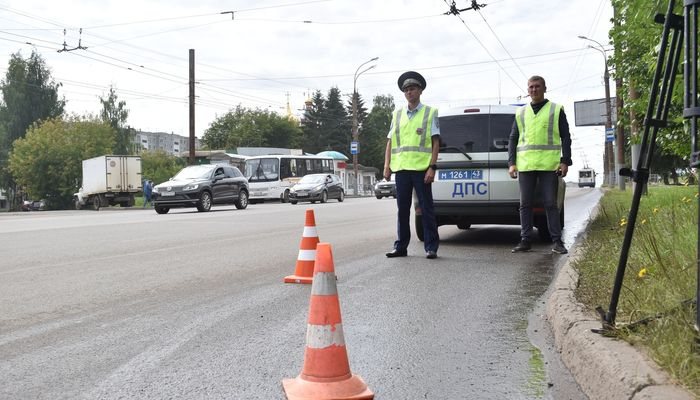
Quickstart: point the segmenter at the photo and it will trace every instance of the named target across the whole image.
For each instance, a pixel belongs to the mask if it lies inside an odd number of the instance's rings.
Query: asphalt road
[[[564,256],[551,255],[550,244],[537,243],[530,254],[511,254],[510,249],[518,240],[519,227],[479,226],[463,232],[454,227],[440,227],[441,243],[438,260],[425,260],[421,242],[413,241],[407,258],[385,259],[395,236],[395,204],[391,199],[349,198],[344,203],[310,204],[255,204],[244,210],[221,206],[206,214],[184,209],[158,216],[153,210],[125,209],[16,213],[0,214],[0,399],[284,399],[281,380],[297,376],[302,369],[310,286],[282,283],[283,277],[294,272],[307,207],[314,209],[320,240],[332,245],[345,338],[352,372],[363,377],[378,399],[585,399],[551,349],[548,329],[539,316],[547,289]],[[565,233],[569,246],[584,225],[589,211],[599,197],[598,190],[568,188]]]

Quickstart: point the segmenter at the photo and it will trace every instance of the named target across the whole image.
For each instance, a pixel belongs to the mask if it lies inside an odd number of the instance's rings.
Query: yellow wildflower
[[[638,273],[638,277],[640,278],[644,278],[648,273],[648,270],[646,268],[642,268]]]
[[[646,224],[647,220],[645,219],[644,218],[641,222],[641,224]]]
[[[654,209],[652,210],[654,214],[658,213],[659,209],[658,207],[654,207],[656,208],[652,208]]]
[[[619,225],[621,226],[621,227],[626,225],[627,223],[627,222],[626,218],[622,218],[620,221]]]

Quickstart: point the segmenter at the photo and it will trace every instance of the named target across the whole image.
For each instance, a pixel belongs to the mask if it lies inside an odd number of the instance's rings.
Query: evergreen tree
[[[304,151],[310,153],[317,153],[323,150],[322,141],[322,132],[326,125],[324,120],[325,108],[326,102],[320,90],[317,90],[312,97],[312,103],[310,109],[307,109],[304,116],[302,131],[303,131],[302,144]]]
[[[324,127],[321,131],[320,143],[322,147],[321,151],[325,150],[346,151],[349,149],[351,140],[351,122],[348,114],[341,100],[341,93],[337,87],[332,87],[328,93],[324,111],[321,115],[321,119],[324,123]]]
[[[357,106],[358,141],[360,146],[358,156],[358,164],[366,165],[364,155],[364,148],[365,142],[363,139],[363,129],[364,123],[367,117],[367,110],[364,105],[364,101],[359,93],[355,92],[348,101],[347,110],[350,119],[351,133],[351,141],[353,140],[352,135],[352,126],[354,117],[353,114],[353,98],[354,96]],[[347,145],[346,150],[347,152],[350,148],[350,144]]]
[[[375,167],[380,171],[383,171],[385,151],[387,139],[386,138],[390,128],[392,113],[395,107],[394,100],[391,95],[379,95],[374,97],[372,109],[365,120],[362,126],[361,136],[362,156],[361,161],[363,165]]]

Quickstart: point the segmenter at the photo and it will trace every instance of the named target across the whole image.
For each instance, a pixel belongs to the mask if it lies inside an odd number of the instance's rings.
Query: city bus
[[[579,170],[578,187],[584,187],[588,186],[591,187],[595,187],[595,178],[596,174],[594,170],[586,167]]]
[[[248,178],[250,192],[249,200],[254,203],[266,200],[278,200],[284,203],[288,202],[289,188],[301,179],[305,174],[322,173],[334,173],[334,160],[328,157],[293,155],[266,155],[249,157],[245,161],[245,170],[244,175]]]

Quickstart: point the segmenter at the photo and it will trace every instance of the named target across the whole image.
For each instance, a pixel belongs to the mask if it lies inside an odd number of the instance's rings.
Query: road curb
[[[601,323],[596,314],[588,311],[574,296],[578,281],[578,275],[571,265],[571,261],[581,256],[579,249],[574,247],[570,255],[558,273],[551,293],[547,300],[546,315],[553,332],[556,348],[565,364],[584,393],[591,399],[606,399],[617,400],[622,399],[639,400],[654,399],[677,400],[690,400],[696,398],[693,394],[681,387],[674,384],[673,380],[639,349],[623,341],[593,333],[590,329],[601,328]]]

